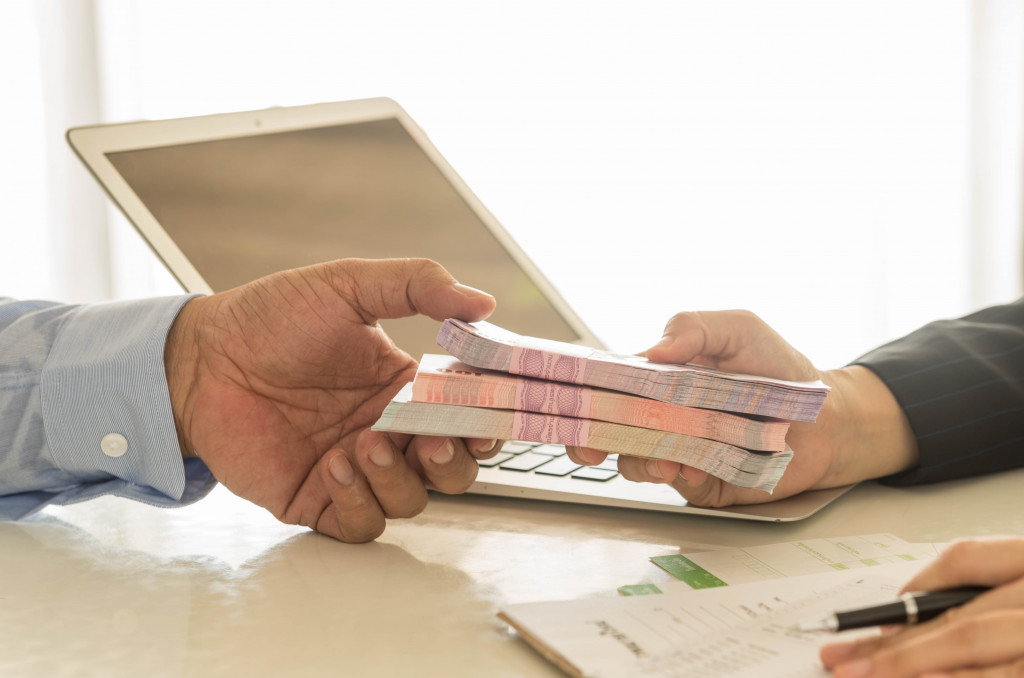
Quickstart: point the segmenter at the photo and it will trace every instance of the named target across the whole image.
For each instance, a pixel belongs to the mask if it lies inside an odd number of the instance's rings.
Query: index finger
[[[903,587],[903,591],[921,591],[938,590],[966,584],[996,586],[1024,577],[1024,538],[1014,537],[996,537],[956,541],[936,559],[918,573]]]

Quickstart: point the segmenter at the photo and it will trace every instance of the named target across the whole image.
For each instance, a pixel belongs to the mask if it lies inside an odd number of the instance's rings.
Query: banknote
[[[780,451],[785,450],[785,438],[790,423],[785,421],[682,406],[609,390],[518,376],[473,367],[447,355],[427,354],[422,357],[413,385],[411,401],[537,412],[586,419],[591,419],[712,439],[751,450]]]
[[[486,322],[469,323],[449,318],[444,322],[438,335],[438,344],[461,361],[474,367],[553,381],[605,388],[683,406],[757,415],[797,421],[815,421],[830,388],[822,382],[794,382],[734,373],[703,366],[655,363],[638,356],[617,354],[572,344],[518,335]]]
[[[590,447],[612,453],[674,461],[698,468],[739,487],[760,489],[769,492],[773,490],[793,455],[789,448],[779,452],[756,452],[708,439],[607,422],[531,412],[431,403],[412,402],[412,385],[408,384],[388,405],[373,430],[417,434],[492,439],[505,439]]]

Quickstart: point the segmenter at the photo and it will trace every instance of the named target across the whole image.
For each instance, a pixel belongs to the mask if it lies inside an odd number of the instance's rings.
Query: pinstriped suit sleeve
[[[872,351],[855,362],[871,369],[885,382],[905,411],[917,439],[920,455],[919,466],[882,480],[890,484],[905,485],[940,481],[1000,471],[1024,466],[1024,298],[1014,303],[985,309],[957,320],[945,320],[932,323],[907,336]]]
[[[110,494],[161,506],[184,505],[203,496],[216,484],[205,465],[196,459],[182,460],[174,425],[164,372],[163,353],[167,331],[188,296],[79,306],[0,299],[0,519],[19,519],[49,504],[68,504]],[[109,433],[125,437],[128,450],[119,456],[104,454],[100,443]]]

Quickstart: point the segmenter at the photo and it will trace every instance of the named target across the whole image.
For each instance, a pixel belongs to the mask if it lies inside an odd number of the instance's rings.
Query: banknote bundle
[[[612,453],[674,461],[698,468],[738,486],[772,491],[793,455],[784,442],[790,420],[813,421],[829,390],[824,384],[783,381],[730,373],[700,366],[655,364],[636,356],[620,355],[570,344],[517,335],[490,324],[446,320],[437,341],[454,356],[424,355],[415,379],[388,406],[373,429],[417,434],[500,439],[590,447]]]
[[[427,354],[422,357],[412,388],[412,401],[531,412],[615,423],[709,439],[752,450],[765,451],[783,451],[789,423],[785,420],[740,415],[672,404],[610,390],[524,377],[501,372],[476,368],[447,355]]]
[[[792,382],[727,372],[704,366],[654,363],[636,355],[622,355],[567,343],[521,336],[486,322],[471,323],[451,319],[444,321],[438,336],[438,344],[461,361],[474,367],[560,382],[572,383],[610,389],[675,404],[724,411],[759,415],[798,421],[814,421],[828,393],[828,387],[821,383]]]
[[[757,453],[714,440],[606,422],[530,412],[444,404],[413,402],[412,385],[408,385],[389,404],[378,422],[372,427],[376,430],[473,438],[515,440],[590,447],[612,453],[673,461],[696,467],[739,486],[772,491],[792,457],[790,449],[772,453]]]

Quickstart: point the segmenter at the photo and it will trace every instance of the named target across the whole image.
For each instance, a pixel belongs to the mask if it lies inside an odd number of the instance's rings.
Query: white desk
[[[618,585],[666,580],[668,576],[646,560],[651,556],[718,547],[770,543],[804,538],[890,532],[911,541],[944,541],[971,534],[1024,533],[1024,471],[906,490],[863,484],[815,517],[799,523],[769,524],[480,497],[434,497],[425,513],[415,520],[393,522],[377,544],[350,546],[275,521],[270,515],[219,488],[208,499],[182,510],[161,510],[113,498],[56,510],[20,523],[0,523],[0,676],[373,676],[558,676],[558,672],[495,619],[496,609],[509,602],[615,594]]]

